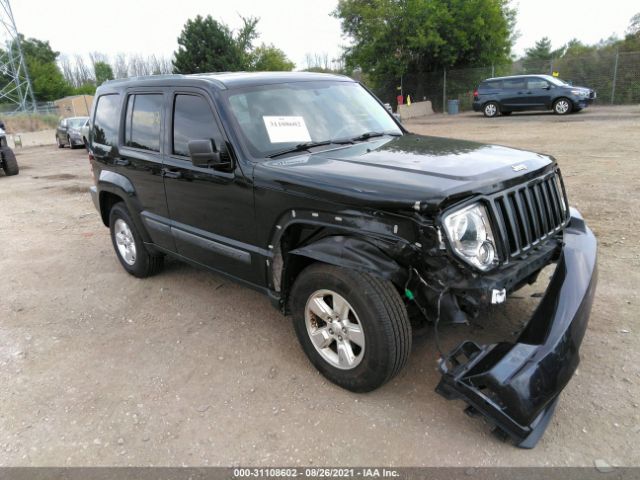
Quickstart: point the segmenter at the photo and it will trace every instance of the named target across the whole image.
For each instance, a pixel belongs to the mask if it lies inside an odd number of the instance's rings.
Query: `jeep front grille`
[[[569,209],[560,172],[556,171],[500,193],[490,199],[491,207],[493,211],[499,238],[502,245],[503,260],[507,261],[513,258],[525,255],[552,236],[561,231],[569,219]]]

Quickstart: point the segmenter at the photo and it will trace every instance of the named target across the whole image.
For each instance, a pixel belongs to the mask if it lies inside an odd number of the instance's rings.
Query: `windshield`
[[[87,120],[88,117],[75,117],[77,118],[72,118],[68,119],[68,127],[71,128],[79,128],[83,126]]]
[[[400,129],[382,105],[357,82],[320,81],[318,82],[301,82],[251,87],[228,91],[226,95],[227,102],[238,126],[253,156],[264,157],[304,144],[339,142],[375,132],[380,134],[401,135]],[[360,140],[365,140],[369,137],[365,135]]]
[[[566,82],[558,77],[548,76],[543,77],[550,82],[557,86],[566,86],[570,84]]]

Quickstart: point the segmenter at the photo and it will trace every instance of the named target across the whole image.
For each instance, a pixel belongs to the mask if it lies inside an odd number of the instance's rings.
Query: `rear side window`
[[[178,94],[175,98],[174,104],[173,127],[173,154],[183,156],[189,156],[188,142],[192,140],[214,140],[219,137],[219,130],[216,123],[214,115],[206,99],[197,95]]]
[[[503,81],[503,87],[506,89],[524,89],[525,87],[525,83],[526,83],[524,78],[517,78],[513,79],[508,79]]]
[[[483,82],[482,87],[488,89],[500,89],[501,87],[501,81],[486,81],[488,82]]]
[[[129,147],[141,149],[156,152],[160,152],[160,138],[162,114],[162,108],[163,98],[162,94],[135,94],[128,97],[125,131],[125,145]]]
[[[93,133],[93,142],[104,145],[111,146],[117,145],[118,139],[119,109],[120,96],[116,94],[111,94],[107,95],[103,95],[98,98],[94,117],[92,135]]]

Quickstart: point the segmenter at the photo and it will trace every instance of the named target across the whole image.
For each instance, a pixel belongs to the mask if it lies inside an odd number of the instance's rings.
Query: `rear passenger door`
[[[150,215],[168,218],[168,212],[162,175],[163,152],[162,137],[165,117],[164,106],[164,94],[162,90],[154,89],[137,89],[127,91],[124,107],[123,132],[122,142],[114,161],[114,166],[131,181],[135,189],[141,213],[148,231],[154,243],[169,250],[175,250],[173,239],[168,229],[156,229],[145,220]]]
[[[216,112],[215,106],[208,93],[197,88],[175,89],[167,104],[169,116],[164,165],[164,180],[172,231],[179,254],[193,261],[252,283],[259,283],[258,269],[252,267],[257,260],[254,231],[254,214],[252,186],[243,173],[240,165],[230,152],[231,167],[226,169],[195,167],[189,156],[188,142],[192,140],[210,140],[219,149],[222,143],[229,145]]]

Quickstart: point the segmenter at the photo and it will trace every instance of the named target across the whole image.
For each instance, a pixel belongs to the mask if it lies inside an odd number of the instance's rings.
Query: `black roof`
[[[333,81],[354,82],[347,76],[310,72],[221,72],[215,73],[185,75],[177,74],[145,76],[114,80],[105,82],[101,88],[128,86],[169,86],[203,84],[209,84],[221,89],[230,89],[242,87],[284,83],[291,82],[318,81]]]

